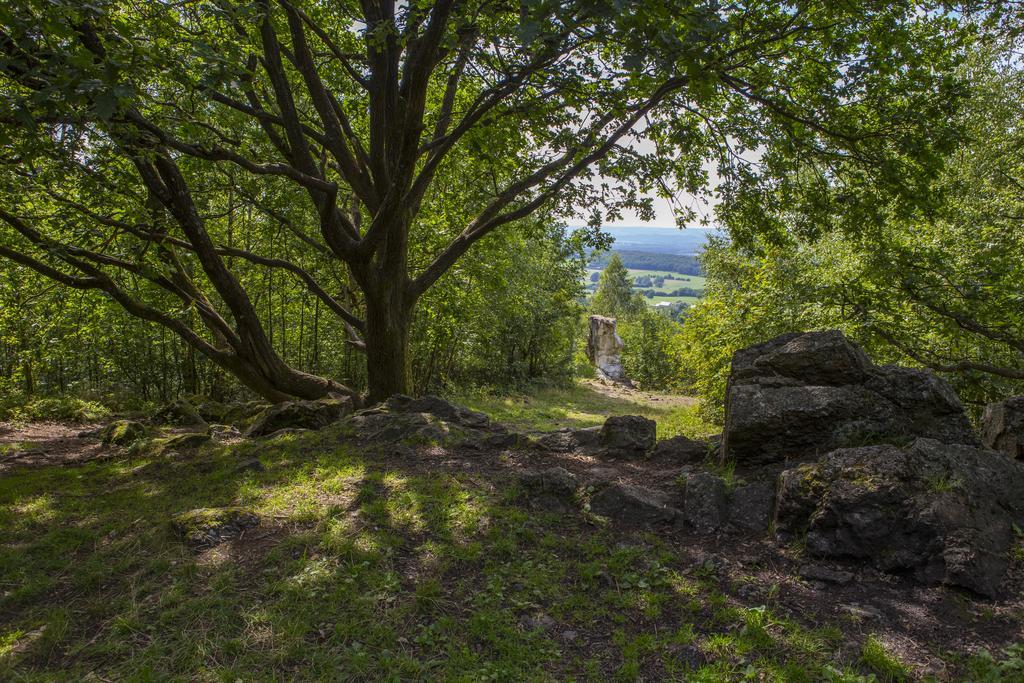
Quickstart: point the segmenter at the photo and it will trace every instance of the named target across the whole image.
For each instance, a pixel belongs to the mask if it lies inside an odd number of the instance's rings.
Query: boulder
[[[986,447],[1003,452],[1016,459],[1024,459],[1024,396],[1016,396],[997,403],[990,404],[985,408],[982,419],[981,434],[982,442]]]
[[[320,429],[338,420],[352,412],[352,403],[349,398],[343,399],[321,399],[314,401],[300,401],[279,403],[271,406],[262,411],[247,431],[247,435],[253,437],[264,436],[285,428]]]
[[[102,442],[107,445],[127,446],[137,441],[145,436],[146,432],[145,426],[138,422],[130,420],[118,420],[111,423],[101,430]]]
[[[927,371],[888,366],[874,367],[861,350],[836,331],[786,335],[739,351],[734,356],[726,397],[726,415],[721,454],[722,461],[731,459],[742,465],[757,465],[819,456],[834,449],[884,443],[903,445],[918,437],[933,438],[946,443],[979,444],[959,400],[946,382]]]
[[[598,443],[604,455],[609,457],[626,459],[643,457],[654,447],[656,440],[656,423],[652,420],[636,415],[626,415],[622,416],[612,416],[607,419],[598,434]]]
[[[195,449],[211,441],[211,435],[206,433],[187,433],[170,437],[160,445],[161,452],[175,451],[180,450],[190,450]]]
[[[172,520],[172,528],[184,539],[188,546],[194,550],[202,550],[216,545],[224,541],[236,538],[247,529],[260,525],[260,519],[256,514],[239,507],[224,507],[220,508],[204,508],[191,510],[174,516]]]
[[[680,512],[670,505],[669,497],[662,493],[627,484],[614,484],[603,489],[592,496],[590,503],[590,511],[618,522],[641,525],[649,525],[673,523]]]
[[[420,442],[429,442],[440,441],[450,434],[449,424],[428,413],[395,413],[384,411],[370,410],[360,412],[352,417],[350,421],[358,438],[366,441],[393,442],[406,440]]]
[[[529,507],[540,510],[568,513],[577,508],[576,498],[579,487],[579,482],[575,475],[560,467],[554,467],[538,472],[528,472],[521,475],[519,479],[520,486]]]
[[[478,429],[488,427],[490,420],[486,414],[470,410],[461,406],[455,405],[436,396],[428,395],[416,398],[400,394],[396,394],[388,399],[384,407],[391,412],[406,413],[424,413],[429,414],[451,423],[457,424],[464,427]]]
[[[801,578],[811,581],[834,584],[842,586],[850,584],[855,578],[854,574],[848,571],[838,570],[819,564],[809,564],[802,566],[799,570],[799,574]]]
[[[597,445],[600,440],[601,427],[590,427],[581,429],[567,428],[544,434],[537,439],[535,443],[536,448],[549,452],[561,453],[570,452],[582,449],[589,449]]]
[[[949,584],[966,588],[986,596],[995,596],[1006,569],[1015,525],[1024,525],[1024,464],[994,451],[922,438],[907,446],[879,445],[837,450],[812,463],[789,469],[780,474],[775,520],[776,529],[783,538],[803,538],[808,554],[826,558],[849,558],[867,560],[883,571],[909,573],[925,584]]]
[[[651,459],[679,464],[699,464],[707,457],[712,448],[712,444],[693,440],[681,435],[657,442],[650,454]]]
[[[587,346],[587,355],[599,378],[619,382],[628,382],[622,363],[621,354],[625,344],[617,333],[617,322],[615,318],[596,315],[590,315],[589,320],[589,332]]]
[[[721,528],[727,519],[728,495],[727,486],[722,478],[706,471],[688,475],[686,480],[683,516],[684,522],[697,533],[706,534],[714,532]]]
[[[728,521],[730,525],[738,529],[751,532],[763,532],[769,528],[773,511],[775,499],[775,487],[772,482],[764,481],[759,481],[737,486],[732,490],[729,502]]]
[[[187,399],[178,399],[164,406],[157,411],[151,418],[154,424],[165,424],[185,426],[205,426],[206,422],[199,413],[197,409]]]

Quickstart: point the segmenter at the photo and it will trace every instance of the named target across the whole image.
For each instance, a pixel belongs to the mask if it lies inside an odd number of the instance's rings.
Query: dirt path
[[[74,425],[45,422],[17,426],[0,422],[0,474],[22,467],[35,467],[78,464],[109,456],[110,450],[104,447],[97,437],[82,437],[81,433],[96,429],[98,425],[88,424]]]
[[[691,406],[699,402],[696,397],[677,394],[646,391],[639,389],[632,389],[621,385],[594,379],[582,380],[580,383],[594,392],[610,398],[625,400],[633,402],[644,402],[659,408],[670,408]]]

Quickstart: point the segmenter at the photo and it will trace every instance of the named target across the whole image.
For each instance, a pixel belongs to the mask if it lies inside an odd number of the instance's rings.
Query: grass
[[[910,680],[912,674],[908,667],[891,654],[883,642],[876,635],[869,635],[862,645],[861,656],[863,663],[875,673],[883,683],[899,683]]]
[[[488,414],[497,420],[524,430],[549,431],[566,427],[578,428],[601,425],[609,416],[631,414],[642,415],[657,422],[659,440],[683,434],[691,438],[702,438],[718,432],[720,428],[706,423],[699,417],[696,402],[683,405],[678,395],[639,392],[612,395],[585,381],[577,381],[565,387],[543,387],[520,393],[465,393],[452,397],[452,400]]]
[[[590,525],[581,517],[532,513],[515,505],[507,487],[480,486],[475,475],[411,469],[382,450],[364,452],[347,443],[337,427],[322,432],[227,446],[208,445],[193,460],[164,460],[141,448],[135,458],[95,462],[76,468],[22,469],[0,480],[0,674],[2,680],[393,680],[611,680],[780,681],[859,680],[855,662],[832,664],[842,632],[830,627],[812,627],[733,600],[712,572],[695,571],[659,536]],[[251,531],[250,539],[195,555],[169,526],[173,516],[185,510],[236,505],[260,514],[264,524]],[[265,471],[238,471],[239,460],[258,454]]]

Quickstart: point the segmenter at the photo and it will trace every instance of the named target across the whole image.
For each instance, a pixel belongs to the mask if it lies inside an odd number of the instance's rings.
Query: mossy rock
[[[188,433],[170,437],[160,445],[162,450],[189,450],[198,448],[211,441],[211,436],[207,433]]]
[[[128,446],[142,439],[146,434],[146,427],[139,422],[128,420],[119,420],[110,424],[103,430],[102,441],[106,445]]]
[[[190,425],[203,426],[207,425],[205,421],[194,406],[188,401],[184,399],[179,399],[164,406],[153,415],[152,420],[155,424]]]
[[[222,542],[236,538],[245,530],[259,525],[260,517],[249,510],[239,507],[221,507],[219,508],[199,508],[180,513],[173,517],[171,523],[173,529],[190,547],[196,550],[212,547]]]

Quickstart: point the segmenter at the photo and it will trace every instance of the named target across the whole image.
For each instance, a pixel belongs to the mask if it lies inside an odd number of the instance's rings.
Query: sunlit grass
[[[495,394],[486,392],[466,392],[450,397],[455,401],[491,415],[494,419],[524,430],[549,431],[567,427],[577,428],[602,425],[608,416],[630,414],[641,415],[657,422],[659,440],[683,434],[691,438],[703,438],[720,430],[716,426],[708,424],[701,419],[695,403],[677,395],[642,392],[603,393],[587,382],[579,381],[563,387],[540,387],[528,392]]]

